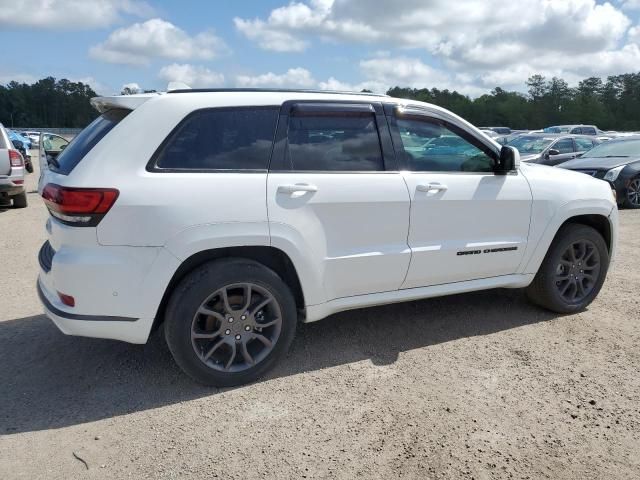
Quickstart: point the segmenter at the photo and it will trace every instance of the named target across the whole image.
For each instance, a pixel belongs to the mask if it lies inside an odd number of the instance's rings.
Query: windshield
[[[508,142],[508,145],[516,148],[522,155],[531,154],[537,154],[542,152],[554,139],[552,138],[525,136],[519,136]]]
[[[590,150],[580,158],[596,158],[619,157],[632,157],[640,156],[640,139],[633,139],[635,140],[612,141],[606,142],[599,145]]]

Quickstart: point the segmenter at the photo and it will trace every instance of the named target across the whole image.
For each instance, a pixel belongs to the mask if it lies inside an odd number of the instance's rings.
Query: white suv
[[[609,184],[583,174],[543,166],[520,164],[517,150],[497,144],[458,116],[429,104],[377,95],[290,91],[220,90],[182,90],[169,93],[95,98],[92,103],[102,114],[50,163],[39,187],[51,215],[47,223],[49,238],[40,251],[39,294],[47,314],[64,333],[145,343],[153,328],[163,325],[168,344],[178,364],[197,381],[217,385],[232,385],[255,380],[285,354],[295,334],[297,321],[312,322],[343,310],[498,287],[524,288],[535,303],[557,312],[574,312],[587,306],[599,292],[614,254],[617,234],[617,209]]]

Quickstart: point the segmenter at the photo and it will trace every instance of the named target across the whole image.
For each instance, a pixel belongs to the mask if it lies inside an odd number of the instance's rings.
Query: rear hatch
[[[50,213],[59,222],[50,237],[54,248],[65,242],[62,238],[55,238],[65,232],[67,242],[73,243],[83,236],[77,228],[67,229],[60,227],[95,227],[106,214],[116,200],[119,194],[118,190],[101,184],[87,183],[79,169],[78,174],[72,173],[86,158],[91,157],[91,162],[99,163],[108,161],[109,154],[89,154],[113,129],[137,107],[154,95],[131,95],[133,96],[101,97],[94,98],[91,103],[101,114],[69,143],[53,145],[54,140],[59,141],[61,137],[54,134],[42,133],[40,137],[41,162],[43,170],[39,183],[38,189]],[[99,165],[86,165],[90,170],[99,169]]]

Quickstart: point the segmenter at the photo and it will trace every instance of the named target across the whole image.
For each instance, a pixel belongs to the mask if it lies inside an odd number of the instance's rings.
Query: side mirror
[[[500,154],[499,163],[497,166],[496,171],[502,173],[506,173],[515,170],[520,164],[520,156],[519,152],[516,148],[509,146],[505,145],[501,147]]]
[[[548,150],[548,155],[556,155],[560,154],[559,150],[553,148]]]
[[[60,151],[64,150],[67,146],[69,144],[62,144],[60,147]]]

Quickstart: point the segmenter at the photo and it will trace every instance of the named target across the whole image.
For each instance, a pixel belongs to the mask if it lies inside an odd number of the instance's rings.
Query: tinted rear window
[[[55,172],[68,175],[82,160],[100,141],[108,133],[123,119],[130,113],[130,110],[118,109],[113,109],[104,113],[95,120],[73,139],[69,145],[57,156],[57,168],[50,164],[50,168]]]
[[[156,158],[156,167],[161,169],[182,170],[266,170],[271,153],[278,114],[277,107],[242,107],[234,109],[211,109],[198,111],[188,116],[171,135],[159,151]]]

